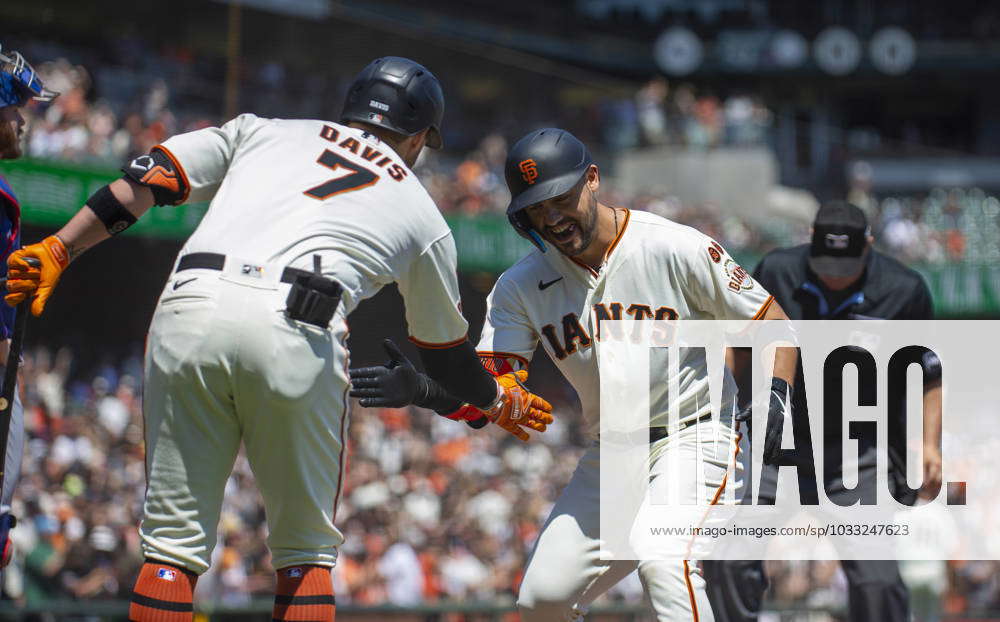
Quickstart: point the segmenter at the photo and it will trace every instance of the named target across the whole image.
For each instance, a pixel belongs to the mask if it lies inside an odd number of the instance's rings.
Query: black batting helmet
[[[426,146],[437,149],[442,147],[440,129],[444,111],[444,99],[441,87],[436,77],[425,67],[407,58],[388,56],[374,60],[356,76],[349,89],[341,116],[343,122],[356,121],[378,126],[406,136],[411,136],[429,127]]]
[[[506,182],[512,197],[507,210],[508,219],[518,233],[530,240],[544,252],[545,248],[540,236],[531,226],[529,218],[523,210],[529,206],[563,194],[575,187],[583,177],[593,161],[585,145],[569,132],[558,128],[543,128],[530,133],[522,138],[509,150],[505,165]]]

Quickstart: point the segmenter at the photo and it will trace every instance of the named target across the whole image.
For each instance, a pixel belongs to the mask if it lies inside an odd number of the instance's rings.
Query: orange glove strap
[[[60,269],[65,269],[68,265],[70,261],[69,254],[65,246],[57,236],[51,235],[44,239],[41,243],[60,267]]]

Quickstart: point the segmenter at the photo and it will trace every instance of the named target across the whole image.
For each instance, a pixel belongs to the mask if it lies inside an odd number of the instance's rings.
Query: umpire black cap
[[[563,194],[574,188],[581,180],[593,161],[585,145],[569,132],[558,128],[543,128],[530,133],[515,143],[508,153],[505,165],[505,176],[507,185],[512,197],[507,210],[508,219],[519,233],[533,242],[544,252],[545,248],[537,232],[533,231],[529,219],[523,210],[527,207]]]
[[[870,230],[866,216],[860,208],[850,203],[842,201],[833,201],[823,205],[818,212],[813,223],[813,232],[808,262],[811,268],[816,274],[834,277],[846,277],[855,275],[863,269]]]
[[[406,136],[411,136],[429,127],[426,145],[437,150],[443,146],[440,130],[444,112],[444,97],[439,81],[428,69],[412,60],[400,57],[388,56],[374,60],[357,75],[349,88],[341,117],[342,122],[355,121],[378,126]]]

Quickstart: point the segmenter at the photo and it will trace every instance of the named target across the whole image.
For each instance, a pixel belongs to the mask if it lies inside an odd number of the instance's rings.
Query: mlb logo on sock
[[[174,581],[176,578],[176,571],[166,568],[159,568],[157,571],[157,578],[169,581]]]
[[[292,568],[287,571],[287,576],[290,578],[301,578],[303,573],[302,568]]]

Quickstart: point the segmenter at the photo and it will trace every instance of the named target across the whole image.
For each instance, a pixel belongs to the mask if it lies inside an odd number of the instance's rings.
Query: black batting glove
[[[385,339],[382,344],[390,359],[384,365],[349,369],[349,374],[352,387],[350,393],[351,397],[359,398],[359,403],[364,407],[401,407],[421,402],[426,398],[427,392],[426,381],[391,339]]]
[[[350,369],[349,372],[352,388],[349,396],[359,398],[359,403],[364,407],[402,407],[411,404],[433,410],[445,417],[461,408],[462,401],[450,395],[435,381],[417,370],[391,339],[385,339],[382,345],[391,359],[385,365]],[[483,422],[473,421],[466,422],[473,428],[481,427],[487,422],[484,418]]]
[[[780,450],[785,415],[786,404],[790,397],[790,387],[785,380],[775,377],[772,382],[769,398],[769,404],[762,460],[765,465],[775,464]],[[748,404],[736,417],[737,421],[745,423],[749,433],[752,433],[752,404]]]

